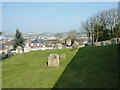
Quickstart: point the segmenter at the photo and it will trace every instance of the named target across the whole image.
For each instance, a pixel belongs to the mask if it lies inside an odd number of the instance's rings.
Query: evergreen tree
[[[0,32],[0,37],[2,34],[2,32]]]
[[[14,42],[14,48],[17,48],[19,46],[24,47],[25,43],[24,44],[25,39],[23,37],[21,32],[17,29],[16,32]]]

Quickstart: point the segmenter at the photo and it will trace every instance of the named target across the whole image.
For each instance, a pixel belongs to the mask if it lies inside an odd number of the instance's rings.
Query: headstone
[[[111,43],[114,45],[115,44],[117,44],[117,39],[116,41],[113,37],[113,39],[111,39]]]
[[[73,50],[78,49],[78,45],[74,44],[73,44],[72,48]]]
[[[62,49],[62,44],[58,44],[57,47],[57,49]]]
[[[22,53],[23,51],[22,52],[22,47],[18,46],[16,49],[16,53]]]
[[[29,47],[29,43],[27,43],[26,42],[25,47]]]
[[[51,67],[59,67],[59,55],[55,54],[50,54],[48,58],[48,66]]]
[[[12,47],[11,45],[9,49],[13,49],[13,45]]]
[[[87,43],[86,42],[84,46],[87,47],[90,45]]]
[[[65,59],[66,58],[66,54],[60,54],[59,57],[61,59]]]
[[[98,42],[97,41],[96,46],[100,46],[100,42]]]
[[[104,41],[100,41],[100,46],[104,46],[105,44],[105,42]]]
[[[46,50],[46,46],[44,44],[42,47],[42,50]]]
[[[107,40],[103,42],[105,43],[103,44],[107,45],[111,45],[111,41],[109,40]]]
[[[25,47],[24,49],[24,53],[31,51],[31,48],[29,47]]]
[[[0,50],[0,58],[1,60],[5,58],[6,58],[6,53],[4,51]]]
[[[6,49],[7,50],[4,50],[5,55],[6,53],[6,57],[11,57],[12,55],[12,53],[10,49]]]

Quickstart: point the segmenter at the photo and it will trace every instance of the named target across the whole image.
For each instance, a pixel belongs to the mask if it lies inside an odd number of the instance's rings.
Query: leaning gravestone
[[[18,46],[16,49],[16,53],[22,53],[23,51],[22,52],[22,47]]]
[[[59,57],[61,59],[65,59],[66,58],[66,54],[60,54]]]
[[[51,67],[59,67],[59,55],[55,54],[50,54],[48,58],[48,66]]]

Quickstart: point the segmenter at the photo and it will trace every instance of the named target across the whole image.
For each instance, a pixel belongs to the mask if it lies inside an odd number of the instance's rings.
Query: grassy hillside
[[[75,54],[76,54],[77,50],[75,51],[71,51],[71,49],[65,49],[61,50],[55,50],[37,51],[33,51],[28,53],[16,55],[8,59],[6,59],[2,61],[3,63],[2,70],[3,68],[3,88],[48,88],[52,88],[56,82],[59,78],[61,74],[64,70],[67,65]],[[60,54],[65,53],[67,56],[67,58],[60,61],[60,67],[58,68],[52,68],[48,67],[46,63],[48,60],[48,58],[47,58],[51,53],[55,53]]]
[[[113,45],[115,46],[92,47],[87,47],[78,49],[80,50],[71,51],[71,49],[55,50],[37,51],[33,51],[28,53],[17,55],[14,56],[8,59],[6,59],[2,61],[3,63],[3,88],[53,88],[51,87],[58,88],[106,88],[111,88],[118,87],[118,51],[117,46]],[[60,61],[60,67],[58,68],[53,68],[47,67],[47,63],[46,65],[48,55],[52,53],[58,53],[56,54],[65,53],[67,56],[67,58],[63,60]]]
[[[118,50],[117,46],[105,46],[101,47],[91,47],[81,48],[73,58],[67,67],[64,72],[59,79],[54,87],[55,88],[66,88],[64,87],[71,88],[114,88],[118,87]],[[120,53],[119,54],[120,56]]]

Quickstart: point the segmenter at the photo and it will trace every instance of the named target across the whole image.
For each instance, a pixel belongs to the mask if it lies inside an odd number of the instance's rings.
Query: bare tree
[[[78,33],[76,30],[70,30],[68,33],[68,37],[71,37],[69,38],[75,39]]]
[[[89,21],[87,20],[81,23],[82,28],[81,26],[81,28],[84,33],[85,31],[86,36],[87,34],[88,40],[90,40],[91,32],[90,33]]]
[[[106,17],[108,18],[106,18],[109,24],[109,27],[113,34],[113,38],[115,35],[114,28],[117,23],[118,25],[118,9],[115,8],[111,9],[105,12],[107,13]]]
[[[55,36],[57,40],[58,38],[58,40],[63,38],[63,34],[61,33],[56,33]]]
[[[114,8],[115,9],[105,10],[101,12],[96,14],[95,16],[91,17],[85,21],[81,23],[82,27],[81,27],[84,32],[85,32],[88,37],[88,40],[92,39],[91,40],[93,45],[94,41],[95,41],[97,45],[98,39],[99,39],[101,35],[105,35],[103,34],[105,30],[105,32],[110,33],[109,32],[108,30],[108,32],[106,31],[107,29],[107,28],[112,31],[113,37],[117,37],[118,35],[116,36],[117,33],[115,33],[119,31],[118,30],[116,26],[117,24],[118,26],[118,10]]]

